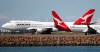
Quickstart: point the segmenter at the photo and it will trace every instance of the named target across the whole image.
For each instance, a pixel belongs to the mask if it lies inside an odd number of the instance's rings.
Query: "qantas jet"
[[[85,18],[78,18],[82,20],[82,19],[87,19],[85,22],[86,22],[85,24],[87,25],[77,25],[77,24],[75,24],[75,23],[78,23],[79,24],[78,22],[75,22],[74,24],[71,24],[70,25],[62,21],[62,19],[55,13],[55,11],[52,11],[53,18],[55,26],[58,29],[63,31],[70,31],[70,32],[84,32],[87,35],[87,34],[96,34],[96,33],[100,33],[100,25],[90,25],[90,23],[89,22],[91,21],[89,19],[91,19],[92,16],[93,16],[93,13],[90,13],[86,15],[83,15],[82,17],[85,17]],[[88,17],[88,18],[87,18]],[[84,23],[83,24],[84,24]],[[74,25],[75,24],[75,25]]]
[[[16,21],[14,20],[14,21],[9,21],[8,23],[6,23],[3,25],[2,26],[4,29],[7,29],[12,31],[24,31],[24,30],[31,30],[32,32],[34,32],[34,33],[45,33],[47,34],[55,31],[59,31],[59,29],[55,28],[55,26],[54,26],[54,22],[39,22],[39,21],[27,21],[27,20],[22,20],[20,21],[20,20],[18,20]],[[70,24],[74,24],[75,25],[87,24],[87,23],[90,24],[90,21],[91,21],[93,14],[95,10],[94,9],[91,9],[85,13],[82,17],[79,18],[75,22],[65,22],[65,23],[70,25]],[[53,10],[52,15],[55,17],[54,19],[57,20],[59,22],[60,22],[56,17],[59,17],[57,14],[57,13],[55,13]],[[88,18],[90,18],[88,19]],[[88,21],[89,20],[89,21]],[[56,22],[56,21],[55,21]],[[59,23],[58,24],[59,24]]]

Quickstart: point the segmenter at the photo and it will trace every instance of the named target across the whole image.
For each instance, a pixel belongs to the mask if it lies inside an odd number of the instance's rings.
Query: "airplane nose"
[[[2,25],[2,29],[3,28],[6,26]]]
[[[5,23],[3,26],[2,24],[2,28],[6,28],[6,27]]]

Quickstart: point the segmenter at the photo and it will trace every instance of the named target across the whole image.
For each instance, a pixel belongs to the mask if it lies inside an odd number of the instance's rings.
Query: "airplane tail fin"
[[[95,9],[91,9],[86,12],[86,13],[81,16],[83,17],[78,18],[74,23],[74,25],[78,25],[82,24],[87,25],[85,24],[90,24],[92,18],[94,13]]]
[[[55,11],[52,11],[53,18],[55,25],[60,25],[58,24],[62,22],[62,20],[57,14]]]
[[[53,18],[55,27],[60,30],[70,31],[69,27],[67,26],[57,14],[55,11],[52,11]]]

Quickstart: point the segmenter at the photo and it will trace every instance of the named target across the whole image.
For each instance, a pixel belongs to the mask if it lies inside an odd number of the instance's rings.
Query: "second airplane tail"
[[[90,24],[92,18],[94,13],[95,9],[89,9],[88,11],[79,18],[74,22],[74,25],[78,25],[82,24],[85,25]]]

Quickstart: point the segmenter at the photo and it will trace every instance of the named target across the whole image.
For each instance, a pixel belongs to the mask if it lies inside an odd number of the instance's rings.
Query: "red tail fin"
[[[78,18],[74,23],[74,25],[86,24],[90,24],[90,22],[94,13],[95,9],[92,9],[88,10],[84,15],[83,13],[82,17]]]
[[[62,23],[62,21],[55,11],[52,11],[53,18],[55,25],[60,25],[58,24]]]
[[[60,30],[70,31],[69,27],[65,24],[57,14],[55,11],[52,11],[53,18],[54,22],[56,28]]]

